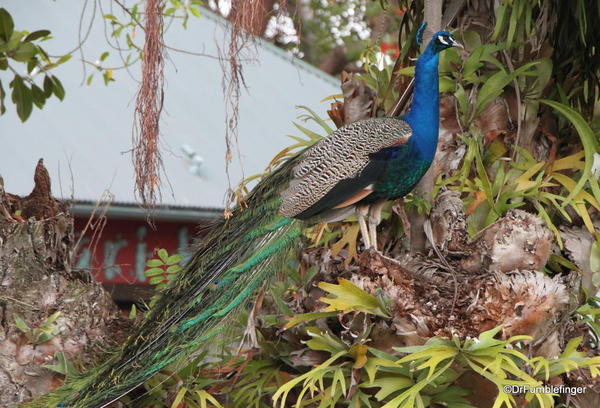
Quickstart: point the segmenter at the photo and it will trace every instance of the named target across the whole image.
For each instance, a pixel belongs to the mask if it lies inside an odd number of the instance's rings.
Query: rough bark
[[[88,365],[94,361],[99,350],[112,343],[121,339],[127,325],[127,319],[122,318],[110,297],[99,284],[93,283],[83,274],[72,270],[71,266],[73,243],[73,220],[68,211],[67,205],[51,197],[48,173],[40,159],[35,174],[35,188],[29,196],[23,198],[4,192],[0,177],[0,391],[0,406],[9,407],[35,396],[49,392],[61,384],[65,376],[42,366],[57,364],[57,353],[61,353],[76,366]],[[21,318],[28,328],[18,328],[15,322]],[[56,312],[60,313],[53,323],[44,325]],[[42,328],[49,334],[43,337]]]

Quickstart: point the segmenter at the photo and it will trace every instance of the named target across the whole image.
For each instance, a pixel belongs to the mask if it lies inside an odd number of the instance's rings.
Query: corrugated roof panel
[[[54,195],[70,198],[72,190],[76,201],[96,201],[105,189],[110,189],[118,202],[134,202],[133,172],[130,154],[133,111],[138,82],[124,70],[115,71],[116,82],[106,87],[98,74],[91,86],[82,86],[83,72],[76,53],[73,59],[55,71],[68,91],[65,101],[50,99],[42,111],[36,109],[26,124],[21,124],[12,107],[0,120],[0,135],[4,141],[0,153],[0,174],[4,177],[6,190],[18,194],[28,194],[33,186],[32,175],[37,160],[42,156],[52,176]],[[165,66],[165,105],[161,127],[163,155],[165,169],[162,202],[166,206],[222,207],[227,185],[225,173],[225,120],[221,68],[218,60],[187,55],[170,51]],[[295,105],[306,105],[324,114],[327,104],[319,102],[322,98],[339,92],[336,80],[267,43],[260,41],[258,48],[258,63],[245,63],[244,76],[249,88],[241,97],[239,130],[242,163],[246,176],[261,172],[274,154],[293,142],[285,135],[298,133],[291,123],[300,114]],[[33,9],[29,3],[18,0],[4,0],[3,5],[13,15],[17,29],[50,29],[54,37],[43,45],[51,55],[59,55],[73,48],[77,41],[82,1],[38,2]],[[185,31],[176,20],[166,34],[166,42],[174,47],[217,55],[217,44],[224,39],[224,30],[219,18],[206,10],[200,19],[191,19]],[[85,59],[96,60],[105,49],[112,53],[106,64],[120,64],[115,51],[107,47],[100,15],[111,11],[98,9],[90,36],[84,47]],[[185,144],[203,159],[198,177],[190,172],[190,162],[181,149]],[[230,178],[234,186],[241,178],[240,165],[233,164]],[[90,2],[84,20],[89,21],[93,10]],[[134,76],[139,74],[139,64],[132,68]],[[95,70],[88,66],[87,74]]]

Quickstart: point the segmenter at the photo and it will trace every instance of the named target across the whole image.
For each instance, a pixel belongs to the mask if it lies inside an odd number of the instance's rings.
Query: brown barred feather
[[[342,180],[355,177],[369,164],[369,155],[388,147],[406,143],[413,132],[408,123],[398,118],[375,118],[355,122],[340,128],[308,150],[293,170],[294,177],[282,194],[282,203],[279,209],[279,214],[286,217],[293,217],[308,209],[322,198],[335,186]]]

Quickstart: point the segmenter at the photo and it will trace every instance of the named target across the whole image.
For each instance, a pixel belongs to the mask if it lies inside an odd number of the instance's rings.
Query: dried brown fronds
[[[152,209],[160,195],[160,171],[162,163],[159,147],[159,130],[160,116],[162,111],[164,95],[163,87],[164,83],[163,70],[164,66],[163,23],[163,0],[147,0],[145,18],[145,39],[142,68],[142,79],[140,88],[137,96],[135,112],[132,155],[136,178],[136,192],[144,207]]]
[[[226,105],[225,110],[226,170],[228,185],[228,198],[226,202],[225,214],[230,213],[230,205],[235,194],[231,184],[230,175],[230,166],[236,150],[238,158],[240,158],[238,133],[239,117],[239,104],[242,86],[246,87],[244,79],[242,60],[251,60],[256,58],[255,37],[263,33],[269,18],[274,13],[273,6],[276,0],[247,1],[241,0],[232,1],[232,8],[229,16],[230,28],[225,41],[227,45],[224,50],[219,50],[219,57],[223,73],[222,86]],[[279,0],[280,12],[286,8],[286,0]]]

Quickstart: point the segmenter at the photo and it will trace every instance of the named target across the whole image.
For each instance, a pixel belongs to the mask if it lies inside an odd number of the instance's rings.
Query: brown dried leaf
[[[332,256],[337,256],[344,247],[348,247],[348,252],[346,258],[344,262],[346,266],[353,260],[358,259],[357,250],[357,242],[359,230],[360,228],[358,224],[354,224],[351,226],[347,227],[341,239],[331,246],[331,250]]]

